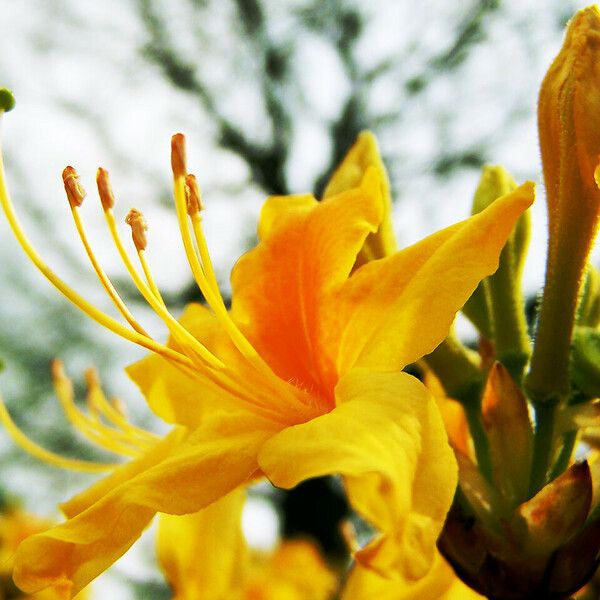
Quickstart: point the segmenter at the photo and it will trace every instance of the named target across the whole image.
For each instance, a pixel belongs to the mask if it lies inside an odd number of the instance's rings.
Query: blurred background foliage
[[[0,71],[2,84],[13,88],[19,106],[4,122],[4,146],[9,179],[20,216],[45,257],[85,295],[110,311],[77,244],[61,189],[60,171],[72,162],[91,191],[96,165],[110,169],[117,193],[118,212],[124,215],[132,203],[145,211],[151,225],[149,254],[168,301],[177,314],[187,302],[199,298],[180,251],[170,197],[168,146],[170,134],[181,129],[188,135],[190,159],[205,193],[207,234],[224,290],[228,294],[228,273],[237,255],[252,244],[259,206],[266,195],[311,191],[319,196],[329,175],[362,128],[377,133],[393,185],[398,238],[403,245],[467,215],[480,168],[485,162],[504,163],[518,180],[540,177],[534,112],[539,82],[560,43],[565,22],[583,2],[560,0],[385,1],[315,0],[179,0],[167,3],[150,0],[31,0],[20,2],[0,1]],[[1,266],[0,357],[5,367],[0,387],[17,422],[36,440],[55,451],[77,456],[96,457],[67,427],[50,388],[49,363],[57,355],[64,360],[83,399],[81,370],[95,363],[109,392],[123,396],[135,420],[151,428],[159,427],[122,373],[122,366],[144,355],[84,320],[44,282],[22,256],[3,221],[0,225]],[[306,484],[293,495],[269,494],[282,516],[282,533],[308,532],[318,537],[332,557],[344,552],[336,527],[348,510],[331,480]],[[23,456],[2,434],[0,446],[0,485],[30,507],[51,515],[54,505],[89,478],[46,468]],[[156,321],[136,296],[107,240],[93,193],[85,206],[91,234],[104,265],[135,312],[163,337]],[[533,260],[525,277],[531,295],[543,276],[544,232],[543,202],[537,202]],[[139,580],[138,597],[166,595],[159,581],[144,582],[144,571],[123,570],[130,580]]]

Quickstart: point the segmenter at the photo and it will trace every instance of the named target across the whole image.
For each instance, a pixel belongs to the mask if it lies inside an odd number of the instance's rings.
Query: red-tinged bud
[[[537,494],[518,508],[515,522],[522,518],[526,526],[526,532],[523,544],[525,552],[534,555],[550,554],[570,540],[579,530],[583,525],[588,515],[592,498],[592,484],[591,475],[588,463],[584,461],[573,465],[559,477],[548,484]]]
[[[462,499],[455,503],[447,518],[438,546],[440,550],[461,578],[481,595],[496,600],[566,600],[570,594],[582,587],[591,576],[595,568],[600,542],[597,520],[589,513],[592,494],[592,483],[588,466],[586,462],[576,464],[509,515],[501,516],[487,514],[481,519],[481,510],[473,504],[474,493],[465,493],[461,479]]]
[[[482,417],[489,441],[494,480],[507,508],[512,509],[527,498],[532,454],[532,430],[527,403],[522,391],[516,384],[506,368],[497,361],[490,370],[482,401]]]

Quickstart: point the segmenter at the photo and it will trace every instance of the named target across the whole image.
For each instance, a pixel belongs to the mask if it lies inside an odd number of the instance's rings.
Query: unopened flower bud
[[[578,12],[570,22],[562,49],[552,64],[541,86],[538,111],[539,133],[549,216],[549,243],[545,287],[530,374],[527,383],[529,394],[536,403],[557,403],[569,390],[568,357],[579,294],[588,257],[597,232],[600,213],[600,190],[595,176],[600,159],[600,12],[597,7],[590,7]]]

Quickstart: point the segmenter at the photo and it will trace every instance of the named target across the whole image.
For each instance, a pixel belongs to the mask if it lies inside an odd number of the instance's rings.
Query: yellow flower
[[[29,536],[45,530],[54,525],[51,521],[39,518],[19,508],[13,508],[0,512],[0,599],[29,600],[60,600],[61,595],[54,590],[48,589],[29,595],[20,595],[12,580],[12,575],[15,551],[20,543]],[[77,595],[77,600],[83,600],[88,597],[86,590]]]
[[[383,574],[398,573],[409,580],[424,577],[435,558],[435,544],[456,487],[456,466],[435,401],[421,383],[401,370],[434,349],[446,335],[456,313],[480,281],[497,267],[499,254],[518,216],[533,202],[533,184],[525,184],[474,217],[443,230],[402,251],[354,268],[367,236],[380,233],[389,216],[385,176],[372,136],[362,135],[351,154],[361,161],[347,161],[330,186],[336,193],[319,202],[309,195],[268,198],[262,210],[258,228],[260,243],[237,262],[232,274],[233,305],[228,311],[218,289],[201,228],[201,203],[194,177],[187,174],[183,135],[173,137],[172,154],[175,203],[188,262],[209,307],[190,305],[179,323],[169,312],[152,277],[145,254],[145,222],[138,210],[127,216],[144,276],[133,264],[118,235],[106,170],[99,170],[98,187],[110,231],[127,268],[140,292],[168,327],[172,339],[167,347],[153,340],[127,310],[90,249],[80,213],[83,192],[74,170],[67,167],[63,176],[76,227],[104,287],[132,328],[122,325],[81,298],[49,269],[27,240],[15,216],[0,172],[0,200],[15,234],[34,263],[72,301],[101,324],[156,353],[128,370],[159,417],[177,426],[162,440],[134,448],[135,458],[62,506],[68,521],[23,542],[17,554],[15,576],[21,589],[32,591],[51,586],[75,593],[126,552],[157,512],[182,515],[195,512],[251,480],[264,475],[276,486],[289,488],[306,479],[327,474],[342,474],[352,504],[380,533],[355,555],[360,563]]]
[[[182,516],[162,515],[159,522],[157,546],[159,560],[166,577],[173,589],[175,600],[329,600],[337,588],[337,578],[324,561],[316,546],[308,540],[285,540],[271,553],[261,552],[247,548],[241,527],[241,515],[246,496],[245,489],[237,489],[198,513]]]
[[[549,238],[545,285],[530,372],[526,382],[528,394],[536,404],[556,404],[569,392],[569,352],[576,312],[587,261],[597,233],[600,216],[600,74],[600,11],[595,5],[578,11],[569,24],[562,49],[549,68],[540,90],[538,110],[539,135],[548,208]]]
[[[343,600],[452,600],[477,600],[483,598],[463,584],[440,555],[436,554],[432,568],[424,578],[416,582],[399,579],[386,579],[356,564],[349,574],[335,573],[326,565],[314,544],[307,540],[285,540],[271,553],[261,553],[247,549],[241,528],[241,515],[246,491],[238,489],[200,512],[184,516],[162,515],[159,522],[157,545],[159,560],[167,579],[173,588],[175,600],[330,600],[337,591]]]
[[[349,576],[341,597],[342,600],[439,600],[481,600],[485,598],[471,589],[458,578],[452,569],[439,553],[436,553],[432,568],[425,577],[415,582],[382,578],[372,571],[359,566],[354,567]]]

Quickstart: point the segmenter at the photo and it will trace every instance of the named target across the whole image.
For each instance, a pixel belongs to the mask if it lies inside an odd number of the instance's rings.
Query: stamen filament
[[[88,439],[105,450],[132,458],[138,457],[141,450],[138,443],[122,431],[112,429],[82,413],[76,405],[71,381],[64,373],[60,361],[54,361],[52,367],[55,392],[60,402],[66,417],[72,426]]]
[[[6,186],[4,168],[1,150],[0,151],[0,203],[15,237],[28,257],[45,277],[69,300],[92,319],[121,337],[176,362],[189,366],[193,364],[187,357],[142,335],[136,331],[132,331],[88,302],[57,276],[42,259],[30,242],[22,229],[14,211]]]
[[[174,177],[174,193],[177,216],[186,255],[194,277],[207,302],[227,332],[231,340],[243,356],[258,370],[269,377],[276,377],[271,369],[233,322],[226,309],[220,293],[216,295],[212,291],[196,253],[192,240],[186,218],[187,214],[185,192],[185,181],[183,176]]]
[[[155,282],[148,264],[144,250],[138,250],[138,257],[147,282],[150,289],[156,298],[165,306],[166,305],[158,287]]]
[[[187,174],[185,177],[185,189],[187,213],[191,219],[196,243],[200,257],[201,266],[210,287],[217,300],[222,301],[217,281],[201,224],[202,222],[201,212],[204,208],[199,187],[194,174]]]
[[[96,414],[99,418],[103,417],[120,429],[140,438],[148,442],[155,442],[159,441],[160,437],[150,432],[140,428],[130,423],[124,415],[114,406],[108,401],[101,387],[96,373],[94,369],[88,369],[85,374],[88,388],[87,399],[87,403],[91,413]]]
[[[218,369],[224,368],[224,364],[211,353],[172,316],[165,307],[154,295],[150,289],[142,279],[129,257],[118,232],[112,207],[104,212],[111,235],[123,262],[131,278],[141,294],[166,325],[173,336],[177,339],[184,349],[190,350],[193,356],[197,356],[206,364]]]
[[[220,293],[216,277],[204,235],[202,225],[202,219],[201,214],[197,213],[190,216],[192,224],[193,231],[200,257],[201,265],[206,276],[207,281],[215,297],[223,307],[225,307],[224,302]]]
[[[93,473],[100,473],[114,470],[121,465],[117,464],[99,463],[84,460],[67,458],[50,451],[38,445],[27,437],[17,426],[12,419],[7,409],[1,396],[0,397],[0,421],[15,443],[25,451],[36,458],[44,462],[53,466],[65,469]]]
[[[119,311],[135,331],[149,338],[151,337],[137,321],[128,309],[120,296],[98,261],[93,252],[84,227],[78,207],[70,207],[78,233],[89,259],[99,279],[108,295]]]

